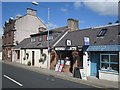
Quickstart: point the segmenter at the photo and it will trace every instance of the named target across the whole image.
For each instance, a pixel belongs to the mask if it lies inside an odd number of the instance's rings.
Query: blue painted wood
[[[100,45],[96,46],[89,46],[87,50],[88,51],[120,51],[120,45]]]
[[[92,52],[91,55],[91,76],[96,76],[97,77],[99,72],[100,66],[100,58],[98,57],[100,57],[98,53]]]

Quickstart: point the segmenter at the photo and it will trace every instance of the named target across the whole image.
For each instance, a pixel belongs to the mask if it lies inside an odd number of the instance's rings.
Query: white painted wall
[[[88,53],[89,52],[84,52],[85,54],[83,56],[83,67],[85,71],[86,76],[90,76],[90,60],[88,61],[89,56]]]
[[[27,66],[28,61],[30,61],[32,65],[32,51],[34,51],[34,56],[35,54],[34,59],[35,57],[34,61],[35,60],[34,62],[34,66],[43,68],[47,68],[47,61],[50,62],[49,60],[51,59],[49,59],[48,50],[46,49],[44,49],[43,52],[44,53],[47,55],[46,60],[44,63],[40,62],[39,63],[39,59],[43,56],[41,54],[41,50],[39,49],[26,49],[26,53],[30,54],[29,55],[29,56],[28,60],[26,57],[26,60],[23,60],[25,53],[23,49],[21,54],[23,54],[21,56],[22,60],[22,64],[26,64]]]
[[[20,42],[25,38],[31,37],[30,36],[30,34],[33,34],[38,33],[38,28],[41,26],[45,28],[46,28],[46,27],[40,19],[38,19],[38,17],[30,15],[25,15],[27,16],[23,16],[22,18],[16,20],[15,25],[16,32],[15,33],[15,43],[16,41]]]
[[[27,65],[29,61],[32,63],[32,50],[28,49],[26,49],[26,53],[30,54],[29,55],[28,59],[27,57],[24,56],[26,56],[25,51],[23,49],[22,51],[21,55],[22,53],[21,58],[22,64],[23,64]],[[24,60],[23,58],[25,57],[26,59]]]
[[[107,72],[99,72],[99,79],[109,80],[110,81],[114,81],[118,82],[118,75],[113,73]]]
[[[13,50],[12,48],[12,62],[22,63],[21,62],[21,50],[19,49],[15,49]],[[15,50],[20,50],[20,59],[17,59],[17,52],[16,54]]]
[[[0,52],[0,60],[2,60],[2,52]]]
[[[45,53],[47,55],[46,60],[44,63],[40,62],[39,61],[40,58],[42,58],[42,55],[40,53],[40,49],[39,52],[37,50],[36,53],[35,66],[43,68],[47,68],[48,62],[49,59],[50,61],[48,54],[48,50],[47,49],[43,49],[43,53]]]

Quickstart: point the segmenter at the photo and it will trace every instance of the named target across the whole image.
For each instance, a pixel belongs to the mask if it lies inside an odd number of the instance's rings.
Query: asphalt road
[[[53,77],[53,76],[42,75],[42,74],[31,71],[24,69],[13,66],[6,64],[3,63],[2,66],[2,88],[94,88],[96,87],[89,86],[82,84],[80,84],[76,83],[61,79]]]

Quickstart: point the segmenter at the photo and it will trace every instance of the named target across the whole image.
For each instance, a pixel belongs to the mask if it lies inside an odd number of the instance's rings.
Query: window
[[[20,50],[17,50],[15,51],[17,55],[17,59],[20,59]]]
[[[52,40],[53,38],[52,34],[49,34],[49,40]],[[47,37],[47,42],[48,40],[48,35]]]
[[[42,36],[40,36],[39,41],[40,42],[42,42]]]
[[[9,50],[8,50],[8,55],[9,59],[11,55],[11,51]]]
[[[31,37],[31,42],[35,42],[36,41],[36,37]]]
[[[104,36],[107,31],[107,29],[103,29],[98,33],[97,37],[99,37]]]
[[[17,53],[17,59],[20,59],[20,50],[18,50]]]
[[[118,72],[118,55],[116,54],[101,54],[100,57],[100,66],[101,70],[105,70],[110,71]]]

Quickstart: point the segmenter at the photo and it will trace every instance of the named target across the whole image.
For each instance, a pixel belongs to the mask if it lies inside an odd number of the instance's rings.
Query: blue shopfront
[[[98,45],[100,46],[96,45],[98,46],[89,46],[87,50],[88,54],[89,52],[90,63],[91,61],[90,66],[90,76],[94,76],[99,78],[100,79],[105,79],[113,81],[118,81],[119,69],[119,60],[120,56],[119,55],[120,49],[120,45]]]

